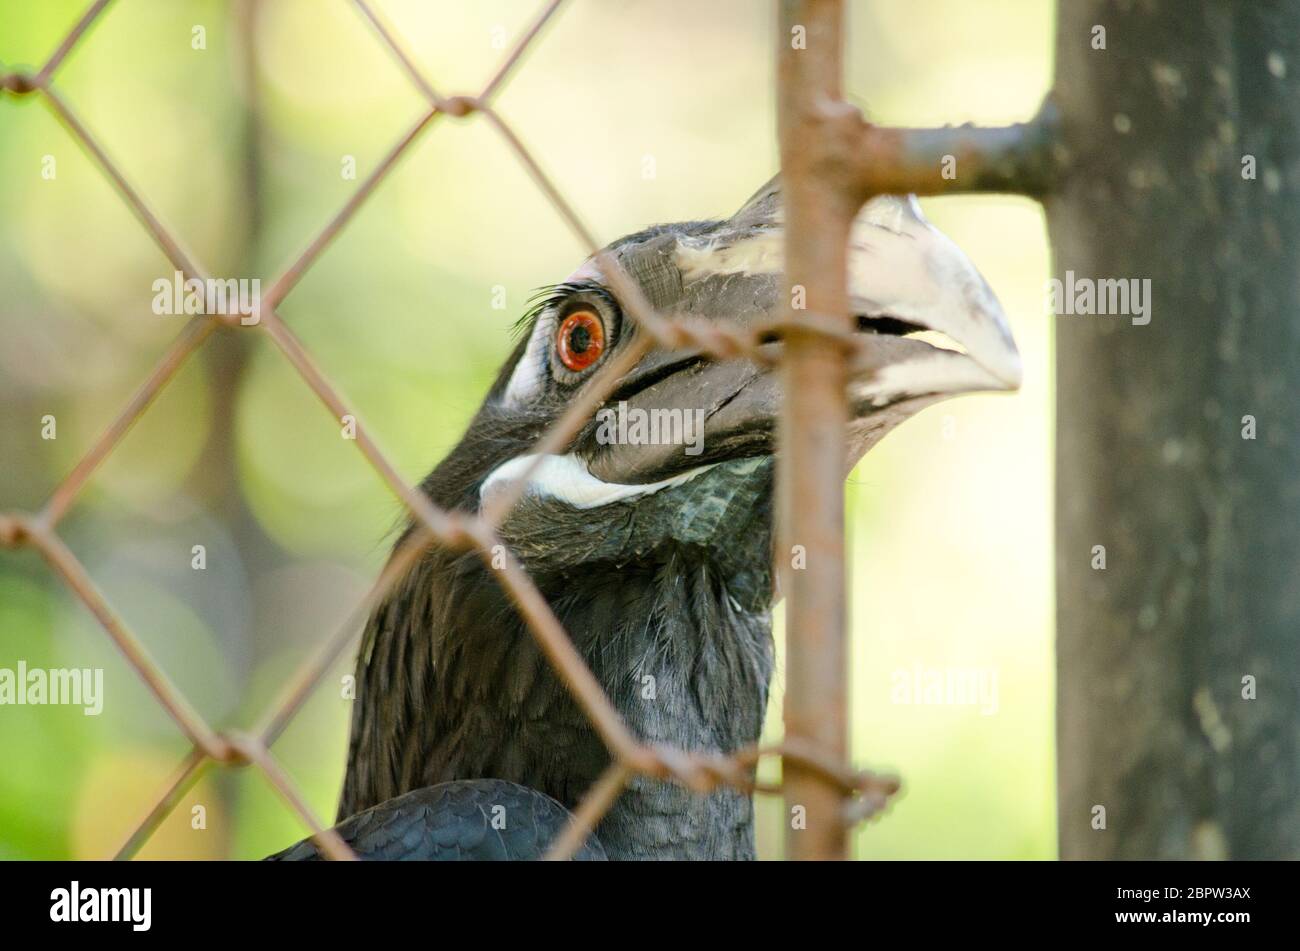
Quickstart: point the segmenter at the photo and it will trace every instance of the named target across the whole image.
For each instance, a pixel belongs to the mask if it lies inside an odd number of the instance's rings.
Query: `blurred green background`
[[[845,487],[851,518],[853,747],[859,764],[899,771],[906,791],[888,814],[856,835],[860,858],[1054,858],[1050,332],[1041,290],[1049,269],[1043,217],[1035,203],[1010,197],[927,200],[929,217],[970,254],[1004,302],[1026,363],[1026,385],[1017,396],[973,396],[924,411],[860,464]],[[261,335],[219,333],[191,361],[92,480],[61,531],[105,594],[199,711],[218,727],[252,726],[303,657],[338,628],[379,570],[402,510],[315,397]],[[422,112],[421,96],[347,0],[117,0],[61,68],[55,85],[162,219],[214,274],[269,279],[286,267]],[[585,254],[486,121],[436,122],[279,309],[408,479],[417,481],[456,441],[510,347],[509,329],[532,289],[568,275]],[[603,241],[654,222],[727,215],[775,171],[772,9],[758,0],[574,0],[562,9],[496,101],[501,112]],[[178,333],[182,318],[154,315],[152,282],[173,270],[100,171],[37,97],[0,99],[0,510],[37,510]],[[32,551],[0,552],[0,667],[104,667],[105,710],[91,718],[75,707],[0,706],[0,858],[111,856],[158,795],[188,746],[100,629]],[[1046,0],[860,0],[850,3],[848,97],[885,124],[999,123],[1029,118],[1049,86],[1053,4]],[[209,772],[144,849],[144,857],[258,857],[301,837],[304,830],[254,770]],[[386,0],[376,3],[442,93],[475,92],[538,8],[536,0],[465,3]],[[353,664],[350,651],[274,748],[319,814],[332,818],[342,772],[349,712],[339,681]],[[37,69],[86,7],[85,0],[0,1],[0,70]],[[899,678],[960,668],[997,674],[997,707],[898,703]],[[780,800],[759,797],[760,854],[778,858],[784,816]],[[778,671],[768,733],[779,736],[781,684]],[[57,417],[57,439],[41,439],[41,418]],[[205,570],[190,567],[196,544],[207,549]],[[206,809],[206,829],[192,829],[193,805]]]

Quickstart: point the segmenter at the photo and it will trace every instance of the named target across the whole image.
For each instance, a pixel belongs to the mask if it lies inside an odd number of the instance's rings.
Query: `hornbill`
[[[620,713],[641,740],[693,751],[732,752],[759,740],[773,667],[773,475],[780,374],[752,360],[713,362],[699,352],[655,349],[626,374],[605,403],[631,418],[636,411],[677,410],[703,421],[702,441],[636,439],[632,426],[613,439],[594,416],[563,453],[542,460],[501,534],[527,569]],[[357,665],[358,691],[337,829],[363,856],[383,858],[538,858],[570,810],[609,764],[608,752],[543,657],[492,571],[474,554],[431,550],[394,588],[369,618]],[[1017,389],[1022,375],[1019,357],[997,298],[964,253],[924,219],[914,197],[885,197],[867,202],[853,224],[849,284],[858,330],[871,344],[850,385],[852,421],[846,435],[845,472],[896,424],[925,406],[961,392]],[[542,292],[521,321],[521,337],[461,441],[421,485],[439,507],[474,512],[527,466],[534,443],[599,367],[639,332],[592,258],[564,281]],[[774,320],[782,310],[783,220],[779,182],[773,179],[729,219],[655,226],[615,241],[608,249],[658,312],[753,325]],[[753,810],[750,795],[726,788],[702,796],[671,782],[637,777],[616,802],[579,858],[753,858]],[[313,857],[316,847],[305,841],[278,857]],[[960,350],[911,336],[935,330]]]

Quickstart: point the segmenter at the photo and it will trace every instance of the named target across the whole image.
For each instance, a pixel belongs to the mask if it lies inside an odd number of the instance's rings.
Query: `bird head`
[[[561,283],[543,290],[521,322],[521,338],[461,444],[432,475],[425,489],[444,505],[476,509],[531,469],[523,498],[503,526],[504,535],[534,569],[568,569],[590,560],[630,562],[668,541],[712,548],[722,555],[734,554],[738,533],[752,533],[754,518],[769,520],[773,457],[781,392],[780,371],[749,358],[715,362],[698,350],[650,349],[624,377],[563,453],[534,461],[531,446],[602,367],[642,332],[593,257]],[[914,197],[881,196],[865,204],[855,220],[850,239],[848,291],[863,346],[852,363],[849,389],[851,423],[845,435],[845,471],[902,419],[941,399],[968,392],[1017,389],[1021,379],[1020,359],[998,300],[967,256],[924,218]],[[775,322],[784,314],[782,205],[779,182],[772,180],[728,219],[655,226],[615,241],[607,249],[658,312],[754,328]]]

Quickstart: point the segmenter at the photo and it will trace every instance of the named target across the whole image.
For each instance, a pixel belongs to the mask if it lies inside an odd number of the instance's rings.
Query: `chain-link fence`
[[[787,687],[787,711],[824,693],[838,702],[829,745],[789,729],[784,743],[718,755],[645,745],[629,730],[522,565],[502,543],[497,529],[521,497],[538,461],[565,448],[629,370],[654,347],[693,349],[715,359],[771,360],[758,344],[775,339],[786,341],[780,358],[849,367],[864,344],[835,313],[844,270],[807,274],[809,309],[761,327],[728,326],[656,313],[612,255],[608,255],[492,104],[564,0],[548,1],[476,95],[444,95],[429,81],[397,35],[366,0],[352,0],[428,103],[423,115],[390,149],[356,191],[261,298],[260,321],[248,322],[235,310],[192,317],[107,428],[34,514],[0,513],[0,545],[34,547],[111,638],[193,747],[177,768],[160,797],[117,854],[132,857],[209,767],[256,765],[311,832],[326,855],[354,858],[348,846],[318,819],[271,751],[274,743],[348,647],[374,607],[431,545],[476,552],[491,566],[550,663],[611,753],[611,765],[577,806],[571,826],[550,848],[551,857],[571,856],[636,773],[677,783],[703,794],[723,784],[750,791],[774,791],[754,778],[759,758],[780,755],[787,783],[797,776],[802,791],[840,805],[819,846],[802,854],[835,854],[849,826],[878,812],[898,788],[897,780],[851,769],[843,763],[844,697],[829,678],[842,679],[843,519],[822,552],[789,586],[789,665],[814,659]],[[354,419],[357,448],[409,511],[417,528],[396,551],[367,595],[332,636],[307,658],[260,721],[250,731],[217,731],[200,716],[111,606],[58,534],[58,526],[96,471],[192,355],[217,331],[264,334],[337,420]],[[563,220],[590,252],[612,291],[644,332],[604,365],[533,449],[534,463],[475,515],[441,510],[399,474],[342,395],[276,310],[410,148],[440,118],[456,120],[476,113],[486,117]],[[822,228],[818,196],[837,192],[854,198],[843,228],[865,196],[885,191],[975,191],[1015,184],[1016,190],[1033,190],[1034,148],[1025,150],[1023,130],[876,130],[854,116],[814,116],[817,97],[838,92],[840,4],[831,1],[786,4],[785,19],[805,15],[822,52],[782,51],[779,72],[788,241],[811,240],[809,223],[834,240],[836,227]],[[110,180],[137,218],[185,280],[208,281],[208,272],[188,255],[54,86],[58,71],[113,0],[95,0],[38,72],[0,75],[0,89],[12,97],[40,96]],[[796,457],[804,491],[838,492],[842,458],[798,456],[801,434],[838,425],[834,393],[801,400],[786,409],[783,449]],[[976,173],[960,184],[939,180],[931,158],[951,151],[964,155]],[[813,521],[804,535],[798,520],[819,517],[808,506],[792,508],[780,538],[826,535]],[[824,158],[844,149],[843,121],[852,121],[854,154],[831,170]]]

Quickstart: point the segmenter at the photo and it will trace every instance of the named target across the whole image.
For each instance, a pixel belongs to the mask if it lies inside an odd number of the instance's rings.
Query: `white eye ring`
[[[549,370],[548,344],[554,333],[556,308],[552,307],[540,314],[530,336],[524,352],[511,375],[502,397],[502,403],[507,406],[518,407],[534,400],[541,395],[545,378]]]

